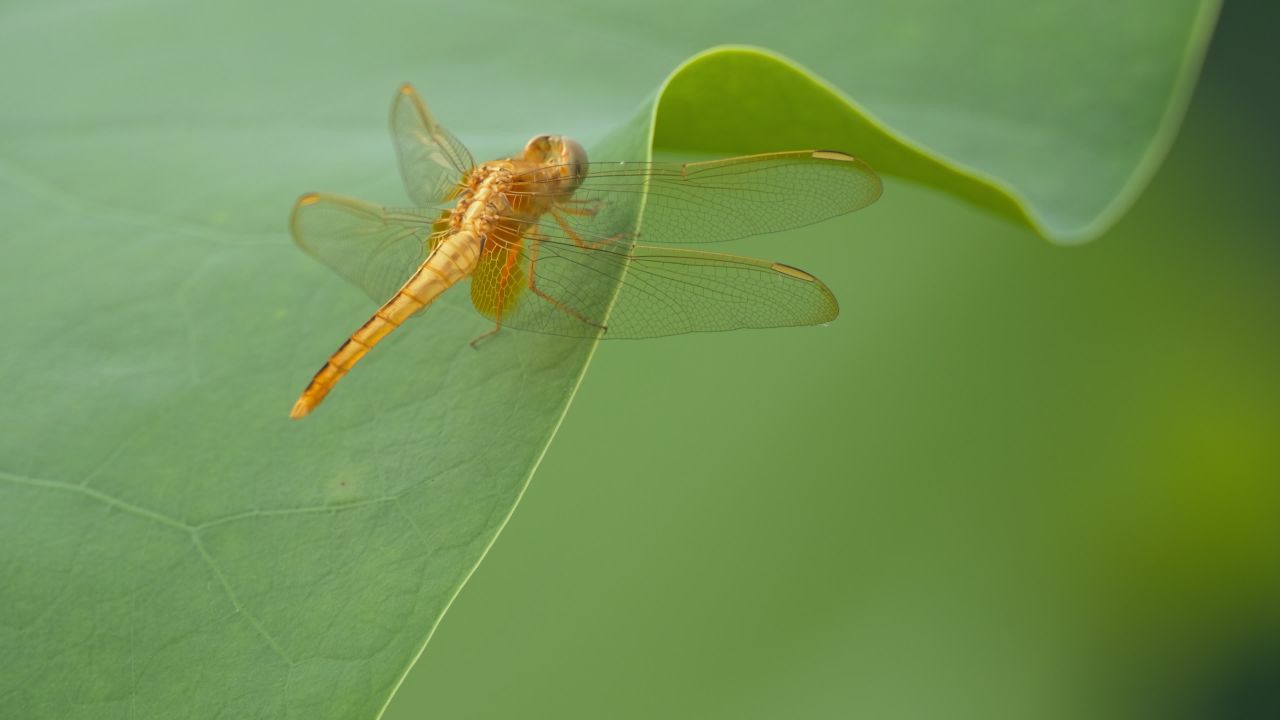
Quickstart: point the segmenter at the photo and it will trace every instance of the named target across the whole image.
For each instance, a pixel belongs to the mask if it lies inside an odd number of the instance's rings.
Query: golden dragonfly
[[[883,190],[878,176],[867,163],[843,152],[816,150],[772,153],[693,163],[637,162],[589,162],[581,145],[564,136],[538,135],[517,155],[476,165],[464,145],[435,121],[417,92],[408,83],[399,89],[392,106],[391,124],[402,176],[415,209],[390,209],[342,196],[311,192],[298,199],[290,222],[295,241],[306,251],[361,288],[382,306],[327,360],[292,407],[291,418],[304,418],[375,344],[459,282],[470,277],[471,304],[495,325],[472,345],[505,327],[583,338],[642,338],[705,331],[821,324],[836,318],[839,306],[828,287],[809,273],[777,262],[645,243],[673,245],[724,241],[796,228],[860,209],[874,202]]]

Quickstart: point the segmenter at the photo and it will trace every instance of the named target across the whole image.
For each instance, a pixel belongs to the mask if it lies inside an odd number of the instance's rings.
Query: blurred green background
[[[732,250],[773,257],[818,273],[841,297],[843,315],[830,327],[604,344],[514,519],[454,605],[384,717],[709,718],[1259,718],[1280,716],[1280,380],[1277,113],[1271,6],[1227,3],[1182,134],[1149,190],[1117,227],[1087,247],[1059,248],[944,196],[889,179],[884,200],[867,212],[813,228],[782,248],[768,239],[738,244]]]

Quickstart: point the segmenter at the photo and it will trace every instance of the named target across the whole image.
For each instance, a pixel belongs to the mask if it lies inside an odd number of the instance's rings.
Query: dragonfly
[[[703,162],[589,162],[583,147],[568,137],[538,134],[516,155],[476,165],[465,146],[435,120],[412,85],[401,86],[392,104],[391,127],[402,177],[414,208],[390,208],[335,194],[307,193],[297,200],[289,223],[296,244],[364,291],[381,307],[332,354],[299,396],[289,416],[305,418],[376,344],[455,285],[469,278],[471,305],[495,324],[471,346],[506,328],[582,338],[646,338],[702,331],[826,324],[837,316],[838,302],[828,287],[810,273],[778,262],[698,250],[687,245],[726,241],[801,227],[866,207],[882,195],[881,179],[867,163],[847,153],[825,150],[777,152]]]

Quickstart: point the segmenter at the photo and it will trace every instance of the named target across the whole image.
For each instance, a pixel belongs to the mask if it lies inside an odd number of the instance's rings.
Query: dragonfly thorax
[[[512,169],[503,163],[481,165],[472,173],[468,186],[451,212],[450,224],[453,231],[469,230],[480,239],[487,236],[498,218],[512,212],[505,193],[512,187]]]

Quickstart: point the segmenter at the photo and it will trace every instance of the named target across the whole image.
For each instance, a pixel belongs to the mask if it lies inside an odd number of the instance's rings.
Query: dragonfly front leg
[[[577,198],[571,198],[560,203],[559,208],[564,214],[582,217],[593,217],[598,213],[602,203],[600,198],[581,199]]]
[[[599,249],[604,247],[628,236],[628,233],[618,233],[602,240],[593,242],[583,239],[580,234],[571,227],[565,219],[564,215],[593,216],[598,212],[598,207],[588,210],[574,210],[552,207],[550,213],[569,239],[580,247],[591,249]]]
[[[528,278],[528,288],[537,296],[543,299],[554,307],[587,325],[605,331],[607,327],[589,319],[585,315],[539,289],[536,282],[537,274],[536,270],[539,251],[546,237],[536,232],[532,232],[528,235],[531,245]]]

